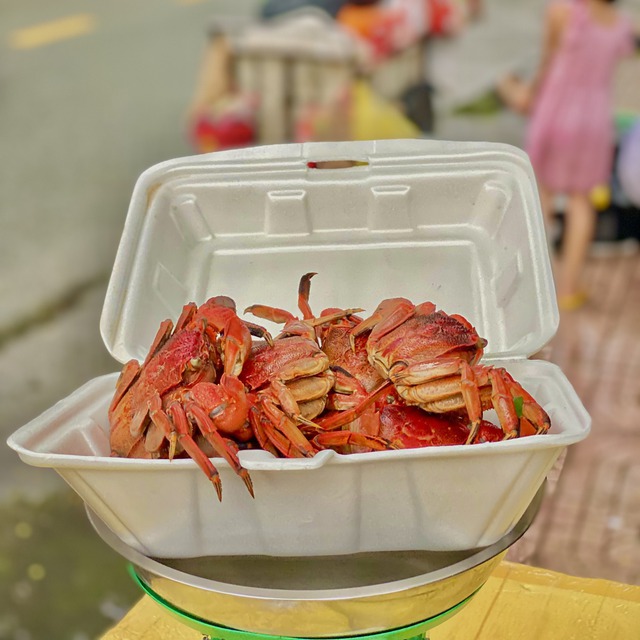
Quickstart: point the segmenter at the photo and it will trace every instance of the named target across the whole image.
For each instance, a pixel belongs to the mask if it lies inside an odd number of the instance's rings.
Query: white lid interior
[[[326,307],[362,307],[370,314],[384,297],[407,297],[415,303],[430,300],[447,313],[464,315],[489,342],[484,353],[492,359],[525,357],[538,351],[556,333],[559,319],[543,222],[534,176],[527,156],[518,148],[496,143],[467,143],[421,140],[390,140],[382,141],[278,145],[215,153],[168,161],[143,172],[135,187],[101,317],[101,335],[111,354],[120,361],[143,359],[162,319],[177,318],[185,302],[201,303],[214,294],[234,297],[240,314],[250,304],[259,303],[285,308],[297,315],[297,285],[303,273],[318,272],[311,284],[311,307],[318,314]],[[330,169],[309,168],[308,163],[328,160],[357,160],[358,166]]]

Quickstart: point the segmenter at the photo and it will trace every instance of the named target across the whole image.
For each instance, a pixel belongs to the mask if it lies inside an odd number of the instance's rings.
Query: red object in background
[[[363,3],[349,2],[342,6],[336,17],[336,21],[357,37],[370,43],[375,60],[379,61],[392,55],[419,41],[428,35],[435,36],[449,36],[459,31],[461,24],[461,11],[454,0],[391,0],[385,3],[373,0]]]
[[[425,28],[430,35],[446,35],[452,32],[452,22],[454,19],[454,7],[450,0],[428,0],[429,21]]]
[[[199,118],[192,131],[192,141],[194,146],[199,153],[204,153],[253,145],[255,138],[255,129],[252,121],[247,115],[239,113],[228,113],[215,118],[205,115]]]
[[[375,4],[369,5],[345,4],[338,13],[336,19],[341,25],[358,37],[368,41],[371,45],[376,58],[383,58],[388,56],[396,49],[395,34],[401,17],[398,12]]]

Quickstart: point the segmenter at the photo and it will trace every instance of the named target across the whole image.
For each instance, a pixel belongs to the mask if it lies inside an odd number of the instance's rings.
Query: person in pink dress
[[[609,184],[614,152],[614,130],[612,95],[614,72],[618,61],[634,50],[634,34],[631,20],[613,7],[613,0],[555,0],[548,6],[545,18],[543,51],[538,71],[531,83],[523,84],[512,78],[506,80],[499,88],[499,92],[508,104],[519,111],[530,115],[526,136],[525,148],[531,160],[537,178],[541,202],[547,225],[551,223],[556,195],[566,195],[565,228],[562,251],[554,268],[559,305],[565,310],[580,307],[587,297],[582,287],[582,272],[595,231],[597,216],[590,199],[590,193],[595,187]]]

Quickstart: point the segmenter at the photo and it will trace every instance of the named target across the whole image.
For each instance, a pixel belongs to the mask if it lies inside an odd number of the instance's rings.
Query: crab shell
[[[291,336],[274,340],[273,347],[263,342],[257,342],[253,347],[239,378],[251,391],[258,392],[265,390],[275,381],[283,382],[299,406],[302,415],[309,420],[321,413],[324,408],[327,395],[333,385],[334,377],[329,368],[329,360],[314,341],[302,336]]]
[[[460,445],[465,444],[469,435],[469,429],[467,424],[464,420],[427,413],[418,407],[398,404],[388,404],[380,412],[380,429],[378,436],[390,441],[396,448],[417,448],[433,446]],[[490,422],[482,420],[475,443],[486,442],[496,442],[502,440],[504,435],[501,429]]]

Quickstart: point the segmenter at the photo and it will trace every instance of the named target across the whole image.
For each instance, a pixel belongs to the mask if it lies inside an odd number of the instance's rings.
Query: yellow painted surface
[[[551,571],[503,561],[480,591],[462,611],[449,620],[429,632],[429,640],[587,640],[638,640],[640,636],[640,587],[603,580],[577,578]],[[122,621],[103,636],[101,640],[201,640],[201,634],[181,624],[145,595]]]
[[[89,14],[78,14],[13,31],[9,37],[9,45],[16,49],[32,49],[90,33],[95,29],[96,22],[95,17]]]

